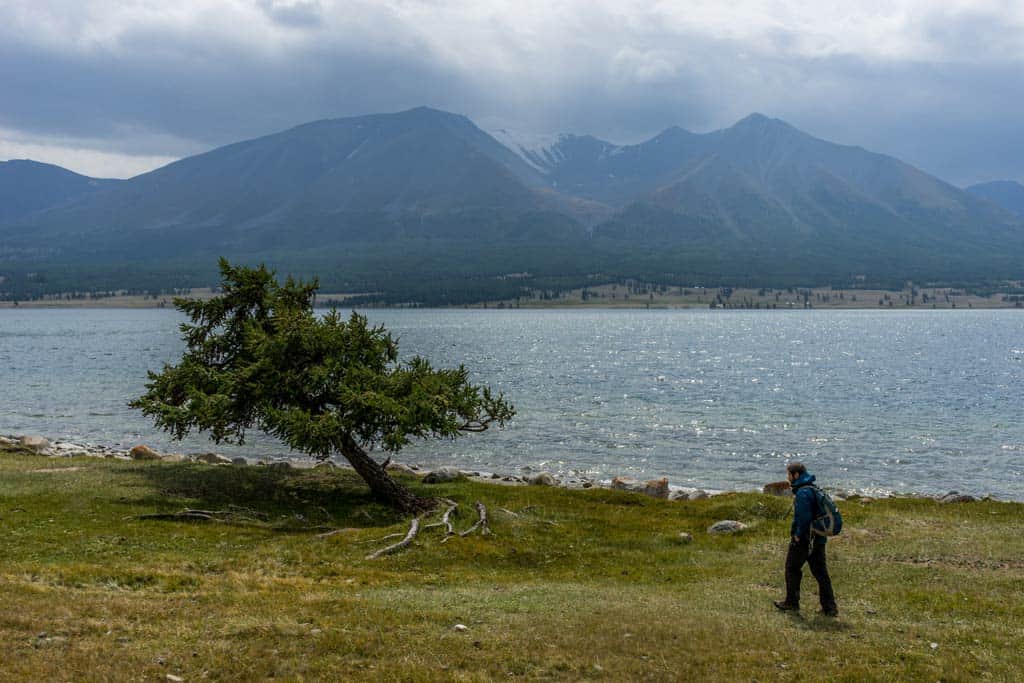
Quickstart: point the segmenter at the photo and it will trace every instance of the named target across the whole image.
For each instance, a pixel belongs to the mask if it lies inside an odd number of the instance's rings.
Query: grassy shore
[[[442,543],[439,528],[425,530],[408,551],[368,561],[366,554],[393,541],[380,538],[407,530],[408,522],[372,501],[350,471],[327,469],[289,470],[34,456],[10,448],[0,461],[0,679],[17,681],[121,680],[392,680],[396,681],[569,680],[1016,680],[1020,674],[1024,636],[1024,505],[988,501],[946,506],[924,499],[850,500],[842,505],[848,529],[828,547],[842,616],[836,621],[816,615],[814,582],[806,577],[804,616],[776,613],[770,602],[782,596],[782,562],[788,534],[789,500],[752,494],[732,494],[699,501],[668,502],[617,491],[494,486],[472,480],[430,487],[408,479],[419,493],[449,497],[460,504],[457,529],[469,527],[476,499],[488,505],[493,535],[454,536]],[[231,523],[132,519],[137,514],[178,511],[185,507],[232,512]],[[704,529],[719,519],[738,519],[751,527],[733,537],[709,537]],[[325,539],[316,535],[327,528],[345,529]],[[682,531],[693,533],[692,543],[680,542]]]

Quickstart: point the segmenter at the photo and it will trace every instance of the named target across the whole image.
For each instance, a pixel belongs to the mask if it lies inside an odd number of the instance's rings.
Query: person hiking
[[[775,607],[784,611],[798,611],[800,603],[800,589],[803,566],[806,562],[818,584],[821,614],[831,617],[838,617],[838,610],[826,562],[826,537],[811,533],[812,520],[820,513],[814,483],[816,478],[807,472],[806,468],[801,462],[792,462],[787,467],[787,475],[794,497],[794,511],[791,529],[791,537],[785,564],[786,599],[774,602]]]

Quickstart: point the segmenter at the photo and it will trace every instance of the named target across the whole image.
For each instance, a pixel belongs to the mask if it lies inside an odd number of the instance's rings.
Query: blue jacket
[[[797,536],[803,541],[811,535],[811,523],[817,513],[817,498],[811,485],[815,482],[815,477],[806,472],[791,484],[794,496],[794,513],[791,528],[791,536]],[[827,539],[822,536],[814,536],[815,544],[824,544]]]

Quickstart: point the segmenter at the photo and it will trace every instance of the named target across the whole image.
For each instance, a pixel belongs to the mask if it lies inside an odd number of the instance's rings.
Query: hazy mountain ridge
[[[403,112],[319,121],[190,157],[137,177],[59,200],[31,214],[23,210],[0,222],[0,269],[17,261],[199,263],[219,255],[289,264],[300,271],[324,263],[411,281],[450,271],[471,278],[525,270],[555,276],[598,272],[659,278],[684,283],[693,278],[789,278],[795,281],[828,281],[866,274],[873,278],[1011,276],[1024,254],[1024,223],[1007,211],[891,157],[818,139],[776,119],[754,114],[725,129],[699,135],[674,126],[637,145],[619,145],[590,136],[565,134],[541,139],[540,149],[503,130],[496,140],[465,117],[424,107]],[[404,263],[400,277],[391,268]]]
[[[983,198],[1019,216],[1024,217],[1024,185],[1015,181],[994,181],[972,185],[966,188],[967,192]]]
[[[626,219],[637,204],[653,206],[675,217],[682,227],[696,219],[721,226],[725,237],[758,242],[783,242],[825,237],[845,243],[847,248],[882,248],[872,241],[882,238],[888,243],[933,241],[937,249],[965,239],[1014,243],[1022,237],[1020,222],[998,208],[894,158],[817,139],[778,120],[754,114],[730,128],[687,139],[686,161],[666,185],[639,199],[612,223],[628,231],[631,223]],[[684,230],[678,234],[688,240],[693,236]]]
[[[93,178],[78,174],[58,166],[23,159],[0,162],[0,223],[9,222],[65,203],[86,195],[110,188],[122,181]]]
[[[436,235],[451,232],[466,238],[466,221],[490,223],[529,222],[531,214],[562,211],[563,205],[543,190],[545,183],[521,160],[461,116],[419,108],[403,113],[314,122],[259,139],[237,143],[190,157],[126,181],[115,191],[92,197],[13,226],[12,232],[36,236],[75,233],[103,242],[144,239],[149,233],[182,231],[210,246],[233,248],[244,242],[254,247],[281,242],[279,232],[293,230],[312,239],[342,241],[396,237],[430,228]]]

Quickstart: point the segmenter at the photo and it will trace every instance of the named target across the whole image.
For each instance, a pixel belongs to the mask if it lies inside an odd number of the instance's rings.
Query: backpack
[[[831,537],[841,533],[843,522],[841,513],[829,494],[818,487],[812,485],[815,496],[817,514],[812,521],[811,528],[811,536]]]

